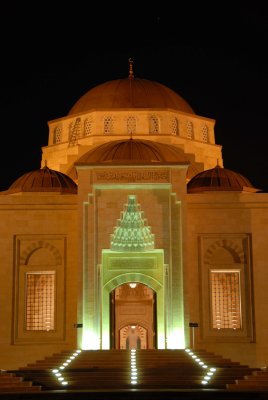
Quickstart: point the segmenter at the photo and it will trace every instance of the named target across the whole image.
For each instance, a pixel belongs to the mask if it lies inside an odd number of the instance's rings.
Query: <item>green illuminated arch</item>
[[[128,202],[124,205],[124,209],[120,214],[120,219],[117,220],[117,224],[111,237],[111,245],[110,250],[102,250],[101,283],[101,291],[102,295],[101,302],[101,345],[103,349],[110,349],[110,294],[117,286],[133,281],[147,285],[156,293],[157,305],[157,344],[158,348],[165,348],[164,291],[164,254],[163,250],[154,250],[154,235],[153,235],[142,210],[136,200],[136,195],[128,195]]]
[[[157,348],[165,348],[165,315],[164,311],[165,307],[164,300],[165,296],[164,277],[163,271],[164,267],[163,262],[163,253],[156,250],[159,260],[158,266],[162,271],[160,280],[155,278],[152,273],[146,274],[142,271],[128,272],[120,273],[114,276],[109,280],[103,282],[102,291],[102,303],[101,312],[102,318],[101,322],[102,326],[101,328],[102,336],[101,343],[102,341],[102,349],[110,349],[110,294],[116,287],[129,282],[137,282],[148,286],[156,293],[157,303]],[[131,255],[128,260],[131,264]],[[106,276],[105,272],[102,276]],[[105,266],[103,266],[103,267],[105,271]]]

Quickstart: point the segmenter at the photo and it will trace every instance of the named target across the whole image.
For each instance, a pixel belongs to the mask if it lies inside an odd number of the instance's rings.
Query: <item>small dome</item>
[[[157,82],[136,78],[132,77],[108,81],[93,88],[83,95],[72,107],[68,114],[70,115],[90,111],[88,110],[102,108],[113,109],[118,108],[122,109],[127,108],[168,108],[180,111],[182,112],[194,114],[193,110],[187,102],[182,97],[166,86]]]
[[[257,192],[262,190],[254,188],[254,187],[248,179],[239,173],[224,168],[217,166],[211,169],[203,171],[194,176],[187,184],[187,193],[201,193],[207,191],[236,191]]]
[[[189,162],[184,155],[183,151],[171,145],[146,140],[132,139],[126,139],[124,140],[118,140],[102,144],[89,151],[85,154],[75,163],[76,165],[83,164],[100,164],[104,163],[121,164],[138,164],[172,163],[189,164]]]
[[[17,179],[9,188],[5,193],[10,194],[24,192],[55,192],[63,194],[77,194],[77,186],[75,182],[69,177],[61,172],[50,169],[46,166],[43,168],[39,169],[26,173]]]

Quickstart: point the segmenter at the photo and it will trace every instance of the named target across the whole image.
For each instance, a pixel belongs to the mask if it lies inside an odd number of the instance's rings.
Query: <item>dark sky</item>
[[[2,155],[0,162],[0,190],[6,190],[12,182],[24,173],[39,168],[41,160],[41,147],[47,145],[48,135],[47,121],[65,116],[77,100],[92,87],[109,80],[126,77],[128,73],[128,58],[132,56],[135,76],[160,82],[174,90],[189,102],[196,114],[216,120],[215,133],[216,143],[223,146],[224,166],[246,176],[257,187],[268,193],[268,165],[267,138],[268,134],[267,107],[268,75],[268,14],[266,1],[243,2],[237,1],[194,2],[163,2],[158,6],[153,2],[100,2],[96,5],[90,1],[63,2],[54,0],[54,3],[49,1],[15,1],[3,2],[0,31],[1,73],[0,84]]]

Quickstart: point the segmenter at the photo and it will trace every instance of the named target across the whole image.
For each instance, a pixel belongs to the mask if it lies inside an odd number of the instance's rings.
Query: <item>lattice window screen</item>
[[[113,120],[111,116],[108,116],[104,118],[104,133],[107,134],[112,133],[113,129]]]
[[[159,121],[157,116],[151,116],[150,119],[150,132],[151,134],[155,134],[159,133]]]
[[[136,121],[135,117],[131,116],[129,116],[127,120],[127,131],[129,134],[136,133]]]
[[[173,135],[178,135],[179,131],[179,127],[178,129],[179,126],[177,118],[175,118],[175,117],[171,119],[171,131]]]
[[[210,273],[211,296],[212,306],[212,327],[215,329],[241,329],[241,306],[240,283],[240,271],[223,271],[215,270]]]
[[[55,319],[55,272],[39,272],[37,273],[27,273],[26,276],[26,330],[43,331],[49,331],[54,329]]]
[[[87,136],[91,134],[92,132],[92,120],[91,118],[87,118],[86,120],[85,118],[84,125],[84,135]]]
[[[202,139],[204,142],[208,142],[208,127],[205,125],[203,125],[202,128]]]
[[[193,123],[191,121],[187,121],[186,125],[187,137],[189,139],[193,139]]]
[[[62,138],[62,127],[58,126],[54,129],[54,138],[53,140],[54,144],[59,143],[61,142]]]

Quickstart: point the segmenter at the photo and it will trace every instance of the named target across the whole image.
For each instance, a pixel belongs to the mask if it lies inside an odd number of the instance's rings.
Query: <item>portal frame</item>
[[[156,344],[158,349],[166,349],[166,341],[165,298],[168,298],[165,295],[166,290],[165,277],[164,252],[160,249],[148,252],[132,253],[123,253],[107,250],[103,250],[100,280],[99,284],[101,296],[101,304],[100,308],[101,320],[101,349],[110,349],[111,344],[110,341],[110,293],[117,287],[126,283],[135,282],[149,286],[156,294],[157,306],[156,314],[157,342]]]

